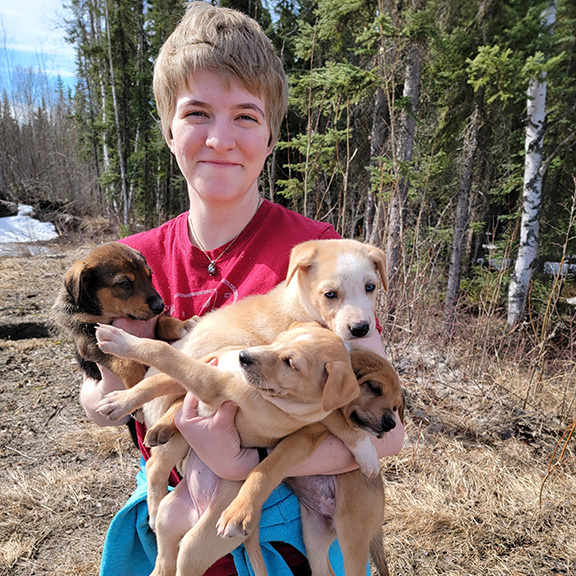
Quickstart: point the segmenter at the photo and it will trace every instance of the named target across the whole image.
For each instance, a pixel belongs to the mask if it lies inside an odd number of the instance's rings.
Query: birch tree
[[[508,293],[508,313],[507,324],[511,327],[515,325],[522,319],[538,253],[540,216],[542,201],[542,187],[543,167],[542,154],[546,123],[546,94],[547,88],[546,71],[542,71],[538,76],[530,80],[527,91],[527,108],[525,150],[525,162],[523,184],[522,211],[520,230],[520,243]],[[543,12],[542,17],[547,29],[551,35],[556,18],[556,0],[552,0],[551,6]]]

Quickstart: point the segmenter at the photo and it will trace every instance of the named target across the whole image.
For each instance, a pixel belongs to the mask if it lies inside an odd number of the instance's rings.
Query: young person
[[[200,315],[248,295],[267,292],[285,278],[291,247],[305,240],[339,237],[331,225],[316,222],[261,198],[258,187],[260,172],[278,137],[280,124],[287,108],[287,82],[282,65],[267,37],[255,21],[237,11],[215,7],[202,2],[191,2],[181,22],[163,46],[154,68],[154,91],[164,136],[188,184],[189,210],[160,227],[122,240],[143,253],[153,271],[154,284],[173,316],[183,319]],[[188,393],[176,423],[196,454],[220,477],[241,481],[259,461],[256,449],[242,449],[234,424],[235,406],[228,402],[211,418],[198,418],[195,398]],[[106,539],[100,576],[137,576],[151,574],[156,554],[155,536],[148,527],[145,472],[140,470],[137,490],[112,522]],[[297,498],[282,484],[265,505],[260,530],[263,550],[271,575],[309,574],[304,552]],[[351,454],[336,438],[329,438],[309,460],[292,472],[297,475],[341,473],[358,467]],[[95,411],[98,402],[106,393],[124,387],[112,373],[102,369],[102,381],[84,379],[80,400],[88,415],[100,426],[119,425],[127,420],[109,422]],[[242,547],[213,565],[207,575],[249,574]],[[394,431],[375,443],[380,456],[396,454],[402,446],[403,428],[399,421]],[[136,335],[152,337],[153,322],[122,321],[118,324]],[[337,574],[344,574],[338,546],[333,547],[332,560]],[[381,341],[377,334],[362,342],[383,353]],[[146,430],[137,422],[139,440]],[[144,459],[148,457],[147,449],[140,443]],[[173,473],[172,484],[181,480]]]

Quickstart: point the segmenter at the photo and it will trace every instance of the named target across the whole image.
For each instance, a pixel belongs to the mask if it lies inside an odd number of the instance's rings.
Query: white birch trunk
[[[538,253],[540,215],[542,200],[542,178],[543,174],[542,151],[546,125],[546,75],[544,71],[540,76],[530,81],[527,92],[527,122],[525,144],[525,163],[523,193],[523,202],[520,231],[520,242],[517,257],[511,279],[508,296],[508,314],[507,323],[510,328],[515,325],[523,318],[528,294]],[[556,10],[556,1],[554,0],[549,9],[543,13],[543,20],[550,28],[555,24]]]

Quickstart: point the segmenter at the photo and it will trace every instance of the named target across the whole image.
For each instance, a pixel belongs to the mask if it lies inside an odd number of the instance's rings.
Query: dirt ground
[[[50,333],[49,311],[64,272],[71,263],[86,253],[86,248],[60,247],[55,244],[48,255],[14,257],[0,257],[0,406],[0,574],[19,576],[46,575],[92,575],[98,573],[99,559],[106,529],[113,515],[130,494],[137,468],[137,454],[124,427],[99,429],[87,419],[78,402],[80,376],[70,342]]]
[[[391,568],[397,575],[576,575],[576,483],[572,445],[565,454],[567,462],[546,481],[541,507],[537,499],[549,460],[566,425],[547,414],[521,410],[515,400],[502,391],[501,379],[512,377],[503,370],[490,380],[470,380],[463,360],[419,344],[395,345],[390,356],[402,378],[408,399],[405,446],[400,456],[383,461],[388,499],[384,535]],[[65,268],[88,251],[88,247],[53,244],[48,254],[29,256],[23,249],[20,254],[0,257],[0,576],[96,575],[107,525],[134,488],[138,457],[124,428],[99,429],[87,419],[78,402],[80,378],[70,343],[49,331],[49,312]]]

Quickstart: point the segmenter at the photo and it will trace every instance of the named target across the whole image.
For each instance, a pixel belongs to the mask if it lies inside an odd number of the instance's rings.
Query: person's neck
[[[230,242],[239,235],[254,217],[262,200],[257,193],[239,204],[229,205],[202,202],[195,198],[190,204],[189,221],[188,225],[190,241],[196,246],[206,251],[211,251]]]

